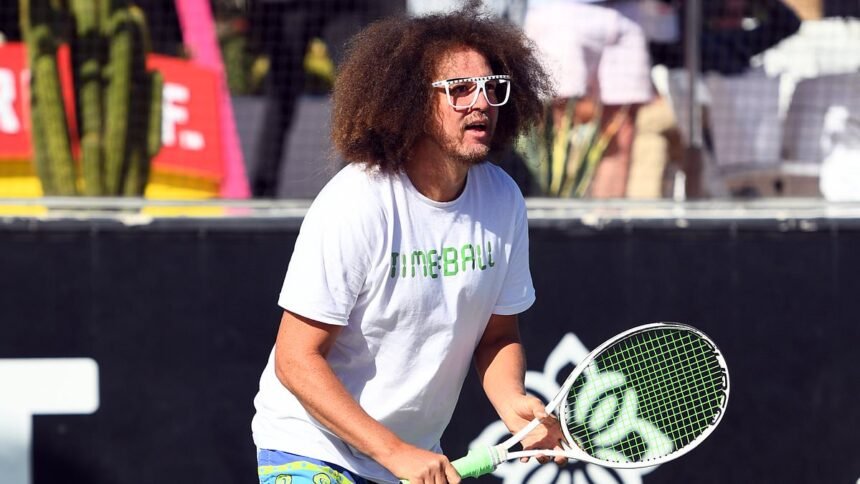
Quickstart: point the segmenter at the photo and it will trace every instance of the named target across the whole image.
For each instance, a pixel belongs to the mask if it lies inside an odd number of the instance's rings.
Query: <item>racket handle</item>
[[[497,451],[491,447],[483,447],[485,448],[472,449],[463,457],[452,462],[451,463],[458,473],[463,478],[474,478],[488,474],[492,472],[500,462]],[[401,484],[409,484],[409,480],[401,479]]]
[[[462,478],[474,478],[491,473],[496,467],[500,461],[499,457],[492,447],[483,447],[485,448],[470,449],[466,456],[451,462]]]

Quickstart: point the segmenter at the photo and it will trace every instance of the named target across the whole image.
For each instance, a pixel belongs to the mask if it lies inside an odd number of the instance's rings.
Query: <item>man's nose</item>
[[[478,89],[476,102],[472,107],[472,109],[481,111],[483,112],[488,110],[491,106],[489,105],[487,93],[485,86],[479,86]]]

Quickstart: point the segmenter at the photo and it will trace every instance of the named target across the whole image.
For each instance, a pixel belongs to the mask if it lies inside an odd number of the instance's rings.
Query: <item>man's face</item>
[[[498,108],[489,105],[482,92],[473,106],[463,109],[455,109],[448,102],[445,88],[435,88],[432,102],[434,114],[428,129],[431,139],[440,148],[444,155],[456,161],[470,165],[484,161],[488,153],[498,117]],[[463,47],[451,51],[441,58],[433,81],[460,78],[487,76],[494,74],[486,58],[480,53],[471,48]]]

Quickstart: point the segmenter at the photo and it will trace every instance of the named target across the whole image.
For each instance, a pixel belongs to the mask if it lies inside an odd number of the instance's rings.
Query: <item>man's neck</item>
[[[423,195],[432,200],[440,202],[446,202],[454,200],[461,194],[465,186],[469,168],[467,164],[451,159],[430,146],[419,144],[411,159],[405,164],[406,173],[415,188]]]

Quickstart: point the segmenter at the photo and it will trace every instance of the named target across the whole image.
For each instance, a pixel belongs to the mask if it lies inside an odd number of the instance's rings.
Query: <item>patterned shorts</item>
[[[373,484],[365,479],[337,465],[303,456],[274,450],[260,449],[258,453],[258,474],[260,484]]]

